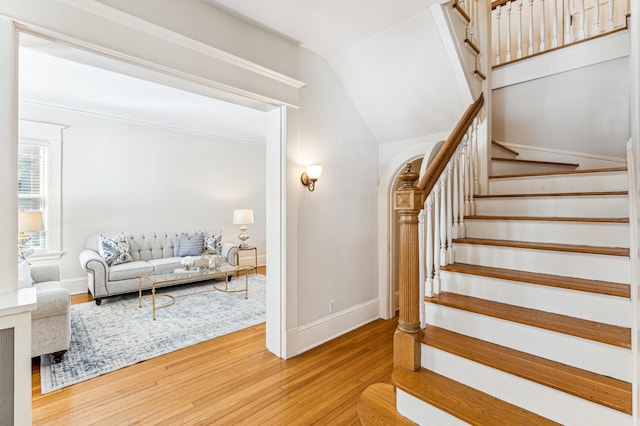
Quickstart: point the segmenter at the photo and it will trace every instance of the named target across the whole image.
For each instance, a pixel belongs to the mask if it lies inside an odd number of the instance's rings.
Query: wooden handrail
[[[481,93],[477,100],[469,106],[446,141],[438,152],[433,160],[428,166],[425,173],[418,182],[417,187],[423,191],[422,198],[423,203],[434,187],[456,150],[459,144],[484,104],[484,95]]]
[[[508,3],[516,1],[517,0],[496,0],[491,3],[491,6],[492,10],[500,6],[502,6]]]

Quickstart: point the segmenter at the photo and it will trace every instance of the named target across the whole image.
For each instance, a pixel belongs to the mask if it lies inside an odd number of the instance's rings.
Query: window
[[[66,126],[23,120],[19,120],[18,169],[18,209],[28,211],[43,211],[44,231],[27,233],[32,238],[27,245],[35,249],[29,259],[53,259],[60,258],[62,254],[61,239],[61,197],[62,131]]]
[[[43,211],[44,223],[47,223],[48,212],[47,195],[48,178],[47,180],[49,169],[48,165],[49,153],[48,144],[44,144],[24,141],[20,141],[18,148],[18,209],[26,211]],[[27,245],[34,249],[34,253],[42,253],[47,251],[47,231],[45,226],[45,230],[26,233],[32,238]]]

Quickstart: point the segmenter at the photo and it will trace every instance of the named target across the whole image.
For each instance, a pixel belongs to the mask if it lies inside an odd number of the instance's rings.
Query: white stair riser
[[[543,217],[595,217],[620,218],[629,216],[628,203],[628,196],[576,196],[524,197],[476,198],[476,215],[528,216]]]
[[[630,328],[631,324],[631,300],[613,296],[602,295],[553,287],[525,283],[488,277],[442,271],[441,276],[442,291],[465,295],[482,299],[549,312]]]
[[[629,247],[629,225],[624,223],[579,222],[526,220],[501,220],[465,219],[466,237],[504,240],[566,244],[584,245],[606,247]]]
[[[405,392],[400,389],[396,389],[396,406],[399,413],[410,420],[419,425],[457,426],[464,426],[469,424]]]
[[[599,425],[631,425],[633,420],[631,416],[589,401],[492,368],[426,345],[422,345],[422,366],[437,373],[496,397],[502,400],[568,426]]]
[[[629,284],[630,282],[630,270],[628,257],[554,251],[504,247],[473,244],[465,244],[454,242],[454,254],[455,262],[549,274]]]
[[[501,176],[518,174],[541,173],[563,171],[570,171],[575,170],[576,167],[557,164],[535,163],[528,163],[526,162],[518,163],[506,161],[493,160],[491,164],[491,176]]]
[[[489,194],[496,195],[500,194],[545,193],[588,192],[627,191],[628,185],[628,180],[626,172],[607,172],[605,173],[574,174],[512,178],[489,179]]]
[[[445,329],[538,356],[600,374],[631,382],[631,350],[521,324],[430,303],[425,304],[427,323]]]

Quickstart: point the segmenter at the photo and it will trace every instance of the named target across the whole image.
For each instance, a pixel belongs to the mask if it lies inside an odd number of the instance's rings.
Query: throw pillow
[[[200,233],[191,236],[185,233],[181,233],[179,239],[178,257],[191,256],[200,256],[202,253],[204,245],[204,234]]]
[[[109,266],[130,262],[133,260],[129,252],[129,243],[124,234],[125,233],[120,233],[111,238],[106,237],[102,234],[100,234],[98,240],[98,249],[99,253],[105,260]]]
[[[19,259],[18,264],[18,280],[19,280],[18,284],[20,289],[24,288],[28,288],[32,286],[33,281],[30,270],[30,266],[28,262],[24,259]]]
[[[216,234],[207,238],[205,245],[207,249],[221,253],[222,245],[222,230],[221,230]]]

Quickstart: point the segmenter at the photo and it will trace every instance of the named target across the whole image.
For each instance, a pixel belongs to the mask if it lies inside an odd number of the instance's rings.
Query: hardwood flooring
[[[40,394],[39,362],[34,361],[32,379],[33,425],[173,425],[178,424],[201,425],[225,424],[270,425],[358,425],[357,400],[368,385],[379,382],[390,383],[392,370],[392,340],[397,320],[377,320],[345,335],[288,360],[279,359],[265,349],[265,328],[263,324],[161,356],[45,395]],[[73,303],[86,302],[89,296],[73,296]]]

